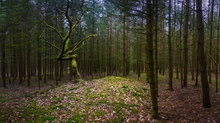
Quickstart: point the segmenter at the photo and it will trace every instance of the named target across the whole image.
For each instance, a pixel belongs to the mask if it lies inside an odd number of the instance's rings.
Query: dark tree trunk
[[[188,45],[187,47],[188,40],[187,42],[188,38],[188,28],[189,14],[189,6],[190,0],[186,0],[186,4],[185,8],[186,12],[185,15],[184,30],[184,74],[183,83],[183,87],[187,87],[187,80],[188,66]]]
[[[2,61],[1,59],[2,67],[2,73],[1,71],[3,82],[3,87],[7,88],[6,87],[6,67],[5,60],[6,62],[5,49],[5,39],[4,35],[3,35],[1,43],[2,47],[1,46],[2,50],[1,48],[2,56]]]
[[[171,4],[171,0],[169,0],[169,25],[168,40],[168,55],[169,69],[169,77],[168,90],[173,90],[173,84],[172,80],[173,74],[173,67],[172,62],[173,64],[172,55],[172,47],[171,43],[172,45],[171,40],[171,6],[172,8]]]
[[[148,76],[150,84],[151,97],[152,103],[152,117],[156,119],[157,117],[158,119],[158,107],[156,87],[154,68],[154,60],[153,56],[154,58],[153,51],[154,53],[153,48],[153,17],[154,19],[153,14],[153,5],[151,0],[147,0],[147,36],[146,34],[147,38],[147,53],[148,55],[146,59],[147,59],[147,71],[149,71]]]
[[[210,98],[209,93],[209,86],[207,77],[206,62],[204,50],[204,30],[203,19],[202,4],[202,0],[196,0],[197,10],[197,18],[198,34],[198,40],[200,52],[199,55],[200,55],[199,60],[200,58],[200,71],[201,75],[202,91],[203,107],[206,108],[210,108],[211,106]]]

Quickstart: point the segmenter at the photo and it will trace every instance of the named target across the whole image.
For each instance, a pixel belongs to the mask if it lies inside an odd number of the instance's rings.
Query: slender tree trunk
[[[209,37],[210,35],[209,39],[210,43],[209,46],[210,44],[209,49],[209,53],[212,57],[212,44],[213,30],[213,23],[212,25],[213,21],[213,16],[214,4],[214,0],[212,0],[211,7],[211,13],[209,22],[210,32]],[[212,63],[211,58],[207,58],[209,59],[209,60],[208,64],[209,62],[208,68],[209,82],[209,83],[213,83],[211,81],[211,75],[212,67]]]
[[[126,17],[124,12],[123,17],[123,56],[122,57],[123,61],[122,59],[123,64],[122,62],[123,68],[122,67],[123,71],[123,76],[126,76],[126,48],[125,50],[126,46],[126,41],[125,28],[126,24],[125,26]]]
[[[179,34],[180,32],[179,36],[180,34],[179,38],[180,36],[179,45],[179,64],[180,74],[181,88],[183,87],[183,69],[182,54],[182,22],[183,18],[182,20],[183,14],[183,1],[182,3],[181,12],[180,25],[180,29]]]
[[[130,21],[128,18],[126,28],[127,31],[126,32],[126,59],[125,57],[126,61],[126,76],[128,76],[130,72],[130,44],[129,33],[129,29]]]
[[[218,91],[218,76],[219,70],[218,72],[219,66],[218,67],[219,61],[219,48],[220,34],[220,4],[219,6],[219,10],[218,21],[218,27],[217,25],[218,29],[217,33],[218,31],[217,36],[217,45],[216,58],[216,70],[215,68],[216,74],[216,94]]]
[[[27,78],[28,76],[27,81],[27,86],[30,86],[31,74],[31,55],[30,57],[31,53],[31,43],[29,38],[27,38],[29,42],[28,41],[27,50]],[[29,35],[30,35],[30,34],[29,33]]]
[[[59,63],[56,59],[54,62],[55,62],[55,72],[56,86],[60,85],[59,84],[58,82],[59,80],[59,67],[58,69],[59,65]]]
[[[187,47],[188,40],[187,42],[188,38],[188,28],[189,14],[189,9],[190,5],[189,7],[190,0],[186,0],[186,4],[185,9],[186,13],[185,14],[184,31],[184,76],[183,83],[183,87],[187,87],[187,80],[188,66],[188,45]]]
[[[200,52],[199,55],[200,55],[199,60],[200,58],[200,69],[201,75],[202,91],[203,107],[206,108],[210,108],[211,106],[210,98],[209,93],[209,86],[207,78],[206,62],[205,58],[204,47],[204,30],[203,19],[202,4],[202,0],[196,0],[197,10],[197,18],[198,34],[198,40]]]
[[[5,35],[3,35],[2,38],[1,44],[2,48],[1,46],[2,58],[1,57],[2,61],[1,59],[2,69],[2,73],[1,71],[3,82],[3,87],[6,88],[7,87],[6,84],[6,63],[5,65],[6,60],[5,49]]]
[[[168,90],[173,90],[173,84],[172,80],[173,74],[173,66],[172,62],[173,64],[172,53],[172,47],[171,43],[172,45],[171,40],[171,6],[172,8],[171,4],[171,0],[169,0],[169,25],[168,40],[168,54],[169,68],[169,82],[168,87],[169,85]]]
[[[154,25],[155,23],[154,34],[154,65],[155,77],[155,81],[156,93],[158,97],[158,0],[153,1],[154,3],[155,8],[154,11],[155,19],[154,23],[155,21]]]
[[[175,62],[176,75],[176,79],[179,79],[179,60],[178,62],[179,58],[179,45],[180,45],[177,41],[177,35],[175,34],[174,40],[176,47],[176,52],[175,57],[176,55]],[[176,33],[176,19],[177,21],[176,17],[177,19],[176,5],[176,0],[174,0],[174,31],[172,32]]]
[[[150,84],[151,97],[152,103],[152,117],[156,119],[157,117],[158,119],[158,107],[156,87],[154,68],[153,50],[153,32],[152,34],[153,30],[153,5],[151,0],[147,0],[147,48],[146,46],[147,50],[147,55],[148,53],[147,62],[147,66],[149,73],[148,72]]]
[[[23,75],[23,56],[22,53],[23,55],[23,50],[22,49],[24,48],[19,48],[19,84],[22,84],[23,80],[22,81]],[[21,45],[20,47],[22,47]]]
[[[194,72],[195,74],[196,64],[196,45],[197,45],[196,41],[197,43],[196,38],[196,33],[195,26],[193,26],[192,31],[193,29],[192,42],[192,58],[191,56],[192,59],[191,64],[192,62],[191,71],[192,80],[195,80],[195,76]],[[195,25],[196,24],[195,21],[196,17],[195,16],[195,11],[193,11],[193,13],[192,24]],[[193,0],[193,9],[195,10],[196,9],[195,4],[195,0]]]
[[[41,33],[41,24],[38,25],[39,27],[38,26],[39,30],[39,37],[37,39],[37,44],[38,48],[37,53],[38,61],[38,65],[37,63],[38,67],[37,66],[38,69],[38,81],[41,81],[42,79],[41,75],[42,73],[41,74],[42,69],[41,58],[41,38],[40,40],[41,36],[40,37]]]

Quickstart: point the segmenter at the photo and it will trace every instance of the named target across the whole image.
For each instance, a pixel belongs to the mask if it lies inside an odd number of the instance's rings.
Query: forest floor
[[[46,122],[65,122],[69,123],[74,122],[82,123],[87,122],[105,122],[112,123],[129,122],[152,123],[156,122],[163,123],[189,123],[193,122],[198,123],[220,123],[220,93],[214,92],[214,88],[211,87],[210,92],[212,107],[207,109],[203,108],[202,107],[201,86],[196,87],[191,83],[189,83],[188,87],[183,89],[180,88],[179,80],[174,79],[174,91],[167,90],[167,80],[164,76],[160,76],[159,85],[159,96],[158,100],[159,110],[159,118],[156,120],[151,118],[151,103],[150,98],[149,85],[144,82],[145,76],[138,80],[134,77],[123,78],[123,77],[110,76],[104,78],[96,79],[89,81],[81,81],[77,83],[66,82],[57,87],[50,86],[46,86],[40,90],[36,87],[27,87],[23,85],[9,85],[7,89],[0,88],[0,123],[15,122],[39,123]]]

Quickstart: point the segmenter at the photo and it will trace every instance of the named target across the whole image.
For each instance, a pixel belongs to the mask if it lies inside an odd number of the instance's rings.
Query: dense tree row
[[[167,74],[169,84],[168,89],[173,91],[172,82],[172,78],[181,79],[181,87],[186,87],[189,79],[189,74],[197,87],[199,81],[198,77],[201,73],[202,84],[205,102],[204,107],[210,107],[209,96],[208,83],[214,82],[211,77],[216,75],[216,92],[218,92],[219,44],[220,2],[212,0],[207,1],[195,0],[105,0],[70,0],[70,2],[61,0],[0,0],[0,19],[1,67],[1,81],[5,87],[9,84],[26,82],[29,87],[32,83],[31,78],[37,78],[39,89],[42,80],[45,84],[48,79],[52,79],[56,78],[56,85],[69,71],[71,62],[62,60],[57,61],[58,48],[63,46],[62,41],[62,35],[67,34],[72,25],[67,21],[71,20],[72,24],[77,24],[69,35],[70,41],[69,47],[73,45],[84,38],[92,34],[97,34],[97,36],[93,36],[82,42],[85,45],[79,50],[74,52],[78,55],[76,59],[82,76],[102,77],[108,75],[120,75],[127,76],[132,74],[140,77],[142,73],[147,72],[147,80],[151,85],[154,108],[157,110],[157,92],[158,74]],[[206,82],[206,68],[208,71],[208,79]],[[69,9],[67,10],[67,3],[69,3]],[[68,10],[69,16],[65,16]],[[156,112],[154,118],[158,117]],[[207,68],[205,65],[207,59]]]

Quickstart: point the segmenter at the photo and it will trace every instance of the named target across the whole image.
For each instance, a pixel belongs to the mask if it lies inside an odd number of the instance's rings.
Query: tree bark
[[[212,25],[213,21],[213,16],[214,4],[214,0],[211,1],[213,2],[209,4],[211,4],[211,11],[210,15],[211,13],[209,20],[210,18],[209,23],[209,28],[210,30],[209,37],[210,35],[209,39],[210,43],[209,41],[210,45],[209,43],[209,53],[212,57],[212,44],[213,30],[213,23]],[[209,83],[212,83],[211,76],[212,66],[212,62],[211,58],[208,58],[209,62],[208,60],[208,72],[209,78],[208,79]]]
[[[171,4],[171,0],[169,0],[169,25],[168,40],[168,55],[169,69],[169,77],[168,90],[173,90],[173,84],[172,80],[173,74],[173,65],[172,62],[173,64],[172,53],[172,47],[171,43],[172,45],[171,40],[171,6],[172,8]]]
[[[184,74],[183,83],[183,87],[187,87],[187,81],[188,67],[188,45],[187,47],[188,40],[187,42],[188,38],[188,28],[189,14],[189,9],[190,5],[189,7],[190,0],[186,0],[186,4],[185,9],[186,13],[185,14],[184,31]]]
[[[3,34],[1,44],[2,46],[1,48],[2,56],[1,60],[2,59],[1,61],[2,67],[2,73],[1,71],[3,82],[3,87],[6,88],[7,87],[6,84],[6,63],[5,65],[6,60],[5,49],[5,37]]]
[[[200,52],[199,55],[200,55],[199,59],[200,57],[200,71],[201,75],[202,91],[203,107],[206,108],[210,108],[211,106],[210,98],[209,93],[209,86],[207,77],[206,62],[204,50],[204,30],[203,19],[202,4],[202,0],[196,0],[197,12],[197,20],[198,36],[198,40]]]
[[[150,85],[151,96],[152,104],[152,117],[156,119],[157,117],[158,119],[158,107],[156,88],[154,68],[153,50],[153,5],[151,0],[147,0],[147,36],[146,34],[147,38],[147,55],[148,53],[147,62],[147,66],[149,73],[148,73]]]

